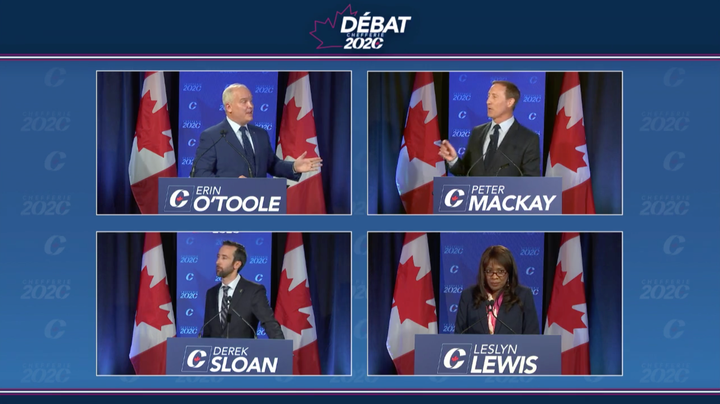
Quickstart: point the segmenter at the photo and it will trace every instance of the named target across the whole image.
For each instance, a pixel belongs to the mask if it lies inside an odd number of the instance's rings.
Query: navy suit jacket
[[[246,177],[265,178],[268,173],[276,177],[282,177],[298,181],[302,173],[293,173],[293,163],[289,161],[284,161],[277,157],[270,142],[268,133],[263,128],[248,124],[249,133],[254,147],[255,159],[255,165],[252,169],[252,176],[248,164],[244,156],[243,147],[226,118],[220,123],[207,129],[201,133],[194,162],[195,166],[194,177],[224,177],[237,178],[242,175]]]
[[[203,338],[255,338],[253,330],[257,331],[258,323],[261,323],[270,339],[285,339],[280,325],[275,318],[273,311],[267,299],[266,290],[264,286],[241,277],[231,298],[229,315],[230,319],[229,330],[221,325],[219,314],[219,293],[221,284],[216,285],[207,291],[204,318],[205,327],[202,334]],[[252,330],[245,321],[251,325]],[[238,314],[243,317],[238,319]]]
[[[504,322],[507,326],[496,320],[495,330],[494,334],[513,334],[513,330],[516,334],[540,334],[537,314],[531,289],[522,285],[518,285],[516,292],[523,305],[522,310],[518,303],[514,304],[508,312],[504,300],[498,311],[498,319]],[[482,305],[476,309],[473,305],[473,298],[472,293],[474,287],[463,290],[458,307],[454,333],[477,334],[489,334],[489,330],[486,307]]]
[[[540,163],[541,165],[539,138],[537,134],[523,126],[515,119],[493,157],[488,169],[485,168],[483,157],[483,145],[492,125],[492,121],[472,129],[467,145],[465,154],[448,170],[455,176],[466,176],[471,169],[469,176],[521,176],[519,168],[524,176],[540,176]]]

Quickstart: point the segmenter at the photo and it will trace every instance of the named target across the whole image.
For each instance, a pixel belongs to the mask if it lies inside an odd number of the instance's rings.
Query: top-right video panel
[[[621,71],[567,71],[460,71],[456,72],[368,72],[368,214],[504,215],[621,215],[623,197],[623,80]]]

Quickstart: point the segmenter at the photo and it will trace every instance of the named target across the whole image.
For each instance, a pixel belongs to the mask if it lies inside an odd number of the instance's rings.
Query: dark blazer
[[[489,167],[486,171],[483,159],[483,145],[492,125],[492,121],[474,128],[471,132],[465,153],[453,166],[448,169],[454,176],[466,176],[471,168],[469,176],[520,176],[519,167],[524,176],[540,176],[540,163],[541,165],[539,138],[537,134],[518,123],[517,118],[509,129],[494,156]]]
[[[237,178],[242,175],[246,177],[265,178],[268,173],[276,177],[282,177],[294,180],[299,180],[302,173],[294,174],[292,168],[293,162],[280,160],[275,154],[274,148],[270,143],[268,132],[261,128],[248,123],[249,135],[254,146],[255,163],[251,176],[248,163],[244,157],[243,147],[229,123],[227,119],[223,119],[220,123],[207,129],[201,133],[194,161],[195,167],[194,177],[226,177]]]
[[[496,320],[495,334],[513,334],[513,330],[516,334],[540,334],[537,314],[531,289],[522,285],[518,285],[516,292],[523,305],[522,310],[518,303],[514,304],[509,311],[506,311],[505,299],[499,308],[497,317],[504,322],[507,326]],[[466,330],[464,334],[489,334],[489,329],[486,309],[482,306],[474,309],[472,292],[475,287],[463,290],[458,307],[455,326],[455,333],[459,334]]]
[[[266,290],[264,286],[241,277],[233,294],[230,305],[230,315],[229,330],[223,329],[219,316],[218,296],[221,284],[215,285],[206,292],[206,299],[204,319],[204,323],[208,323],[203,330],[202,337],[223,338],[229,335],[229,338],[254,338],[254,332],[243,320],[247,321],[257,332],[258,323],[261,323],[270,339],[285,339],[279,324],[275,318],[273,311],[267,299]],[[242,319],[238,317],[237,313],[241,315]]]

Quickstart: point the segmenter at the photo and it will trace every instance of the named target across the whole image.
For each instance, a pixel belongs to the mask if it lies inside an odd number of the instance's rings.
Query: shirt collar
[[[238,275],[231,283],[227,285],[221,285],[221,289],[222,287],[223,286],[228,286],[230,287],[229,291],[230,290],[234,291],[236,288],[241,278],[241,275],[238,274]]]
[[[233,131],[233,133],[237,134],[242,126],[226,117],[226,119],[230,125]],[[248,130],[247,125],[242,125],[243,128],[244,127],[247,129],[249,134],[249,128]]]
[[[495,122],[494,120],[492,121],[493,125],[498,124],[499,125],[501,130],[504,134],[508,132],[509,128],[514,124],[515,120],[514,116],[511,116],[510,118],[502,122],[498,123]],[[491,128],[492,130],[492,125]]]

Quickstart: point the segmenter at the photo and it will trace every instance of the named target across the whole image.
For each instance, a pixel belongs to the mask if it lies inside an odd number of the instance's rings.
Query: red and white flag
[[[163,72],[146,72],[142,92],[129,166],[129,178],[133,194],[142,214],[158,214],[158,177],[177,177],[177,172],[172,135],[167,105],[167,98]]]
[[[584,127],[584,119],[579,76],[577,72],[565,72],[558,105],[546,170],[546,177],[562,177],[562,214],[595,214],[587,145]]]
[[[409,375],[414,374],[414,364],[415,334],[438,334],[438,328],[427,235],[426,233],[406,233],[401,255],[395,283],[394,296],[390,317],[386,346],[399,375]]]
[[[176,330],[175,319],[166,274],[161,238],[159,233],[146,233],[142,261],[137,307],[134,325],[132,343],[129,357],[137,375],[161,375],[165,374],[167,338],[176,337]]]
[[[433,178],[446,175],[444,159],[438,153],[441,140],[437,114],[436,100],[432,72],[418,72],[415,76],[414,86],[406,119],[396,173],[396,185],[407,214],[433,214]]]
[[[293,161],[303,153],[307,152],[305,158],[320,157],[316,132],[309,76],[308,72],[290,72],[289,77],[287,91],[285,96],[283,113],[280,127],[278,144],[276,154],[278,158],[288,161]],[[303,173],[299,181],[287,180],[288,185],[286,206],[288,214],[325,214],[326,210],[322,183],[321,168],[317,171]]]
[[[277,320],[280,324],[285,338],[293,341],[293,374],[300,375],[317,375],[321,374],[318,349],[315,318],[312,306],[303,245],[301,233],[289,233],[287,239],[285,253],[279,286],[275,313]]]
[[[584,276],[580,237],[578,233],[563,233],[555,275],[550,303],[548,309],[544,335],[561,335],[561,348],[562,374],[577,375],[590,375],[588,319],[584,285]]]

